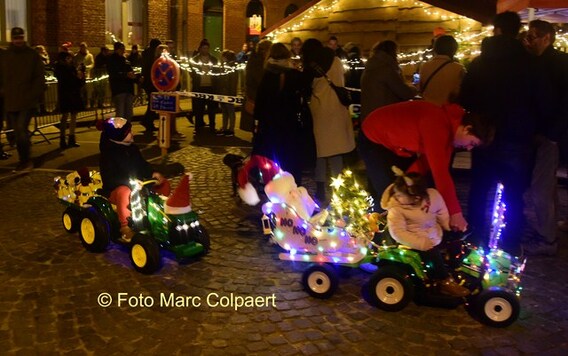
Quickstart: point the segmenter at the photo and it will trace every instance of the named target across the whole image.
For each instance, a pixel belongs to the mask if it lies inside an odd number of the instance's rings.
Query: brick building
[[[203,38],[208,38],[214,47],[239,50],[249,36],[249,17],[256,14],[261,18],[261,30],[270,26],[311,1],[307,0],[224,0],[64,0],[30,0],[18,1],[0,0],[0,22],[4,27],[0,39],[5,45],[9,40],[10,27],[17,26],[22,27],[26,30],[28,42],[32,45],[44,44],[50,53],[56,53],[63,42],[71,41],[75,49],[81,41],[86,41],[96,53],[96,48],[105,45],[110,46],[115,39],[125,43],[128,49],[134,43],[145,46],[151,38],[173,39],[180,54],[191,53]]]

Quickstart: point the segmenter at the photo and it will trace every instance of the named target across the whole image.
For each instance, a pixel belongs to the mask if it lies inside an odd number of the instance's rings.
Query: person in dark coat
[[[305,152],[302,131],[306,129],[298,116],[303,110],[302,106],[308,104],[303,102],[302,91],[310,85],[304,78],[304,74],[294,68],[291,61],[291,53],[283,43],[277,43],[271,46],[268,61],[257,91],[254,112],[254,117],[258,122],[258,132],[253,144],[253,154],[264,156],[278,163],[282,169],[293,175],[297,185],[301,185],[303,162],[302,156]]]
[[[94,67],[92,73],[93,78],[95,79],[93,85],[93,93],[90,104],[91,108],[102,108],[105,100],[106,90],[106,81],[102,80],[103,77],[107,76],[107,68],[108,58],[110,57],[110,53],[109,49],[104,46],[100,48],[100,52],[95,56],[94,63]]]
[[[138,49],[138,45],[134,43],[131,47],[131,51],[127,57],[127,59],[133,67],[141,67],[142,65],[142,58],[141,54]]]
[[[146,47],[142,53],[141,63],[142,67],[143,88],[147,94],[148,106],[141,123],[145,127],[147,132],[157,131],[159,129],[154,126],[154,120],[158,119],[158,114],[151,110],[151,93],[158,91],[153,84],[151,78],[151,69],[156,58],[156,49],[161,43],[160,39],[155,38],[150,40],[148,47]]]
[[[31,160],[31,142],[28,130],[33,113],[37,108],[43,99],[45,87],[44,65],[38,53],[26,43],[23,29],[15,26],[11,31],[11,43],[1,57],[0,68],[0,86],[4,95],[4,108],[9,127],[14,129],[19,161],[16,171],[29,171],[33,169],[33,164]]]
[[[520,240],[524,222],[523,209],[523,194],[529,185],[534,156],[533,139],[536,131],[535,94],[538,90],[537,81],[531,68],[528,54],[516,37],[521,25],[519,15],[513,12],[505,12],[497,15],[494,21],[494,36],[483,39],[481,55],[472,61],[462,83],[460,94],[462,106],[469,111],[489,117],[496,127],[495,139],[491,145],[473,150],[471,166],[472,183],[469,194],[468,211],[468,220],[475,229],[474,239],[485,244],[489,234],[489,226],[487,201],[498,180],[505,185],[505,200],[507,204],[507,228],[503,233],[501,246],[505,251],[517,255],[521,253]]]
[[[249,53],[248,59],[245,70],[245,102],[242,109],[241,114],[240,129],[249,132],[254,132],[255,124],[253,114],[258,86],[262,77],[265,63],[267,59],[272,42],[266,39],[259,42],[255,49]]]
[[[224,50],[221,55],[221,61],[223,66],[224,72],[219,78],[218,83],[218,92],[220,95],[237,96],[238,74],[236,67],[237,62],[235,53],[230,50]],[[222,114],[222,128],[217,132],[217,136],[225,136],[230,137],[234,136],[235,124],[236,121],[235,108],[233,103],[225,102],[220,103]]]
[[[218,59],[210,53],[210,44],[207,39],[203,39],[199,45],[197,54],[191,58],[192,72],[191,70],[192,90],[194,92],[212,94],[216,94],[218,88],[217,77],[215,74],[219,74],[218,63]],[[193,112],[195,116],[195,129],[194,134],[198,134],[205,125],[204,120],[204,114],[207,112],[209,119],[209,127],[211,132],[215,134],[215,118],[218,108],[217,102],[212,100],[201,98],[196,98],[192,102]]]
[[[77,70],[73,63],[73,56],[68,52],[60,52],[55,67],[55,75],[57,79],[58,107],[62,115],[60,121],[60,148],[64,149],[68,147],[79,147],[75,139],[75,132],[77,113],[84,110],[84,104],[81,95],[81,89],[85,83],[84,72]],[[69,138],[67,143],[65,137],[67,121],[70,116],[69,127]]]
[[[531,186],[529,191],[536,219],[533,227],[535,231],[530,242],[522,247],[526,255],[555,255],[558,249],[557,224],[556,219],[558,211],[557,184],[557,171],[559,164],[559,144],[568,132],[568,108],[566,104],[568,100],[568,54],[554,48],[556,33],[553,24],[542,20],[534,20],[529,23],[529,29],[524,41],[525,46],[532,56],[532,60],[545,86],[539,94],[549,102],[539,107],[538,114],[537,134],[534,141],[536,150],[536,158],[532,173]]]
[[[120,42],[114,42],[114,53],[110,56],[107,64],[107,68],[113,103],[115,107],[117,117],[123,117],[130,121],[133,115],[134,87],[134,83],[138,81],[138,78],[130,64],[124,56],[125,50],[124,44]]]
[[[397,58],[398,45],[394,41],[387,40],[373,45],[371,57],[367,61],[363,72],[360,79],[361,91],[361,108],[360,117],[363,121],[366,116],[376,109],[384,106],[412,99],[418,92],[414,86],[408,85],[403,77]]]

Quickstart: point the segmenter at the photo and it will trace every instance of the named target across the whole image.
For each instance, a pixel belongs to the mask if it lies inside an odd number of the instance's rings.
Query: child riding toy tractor
[[[503,185],[498,186],[495,202],[489,252],[458,240],[448,242],[445,250],[446,262],[453,278],[471,291],[468,297],[454,297],[440,294],[438,287],[428,275],[429,266],[423,262],[418,252],[384,238],[381,244],[373,242],[376,229],[376,216],[369,217],[367,213],[369,205],[368,196],[355,181],[352,172],[347,171],[333,180],[334,194],[332,200],[329,219],[325,210],[313,216],[314,207],[312,199],[285,174],[276,175],[264,190],[271,201],[263,205],[263,231],[277,244],[289,253],[279,253],[279,259],[311,263],[303,274],[302,283],[307,293],[316,298],[330,298],[338,287],[337,271],[333,266],[356,268],[371,263],[376,270],[370,279],[367,290],[372,303],[386,311],[400,311],[414,299],[417,303],[432,303],[454,306],[465,302],[483,324],[495,327],[506,327],[518,318],[520,308],[519,297],[521,289],[520,279],[526,263],[498,248],[498,240],[504,224],[504,205],[501,200]]]
[[[101,186],[100,175],[96,172],[84,171],[71,173],[65,179],[58,177],[55,184],[59,200],[66,208],[62,216],[63,228],[70,233],[78,232],[83,245],[89,252],[104,252],[111,241],[129,246],[131,262],[136,270],[148,275],[159,269],[161,263],[160,248],[172,251],[178,259],[188,258],[207,253],[210,246],[209,236],[205,228],[200,224],[198,214],[189,206],[189,177],[186,173],[170,198],[162,196],[148,189],[149,185],[156,184],[157,180],[140,181],[131,180],[131,207],[132,215],[130,225],[135,234],[130,243],[121,240],[120,225],[117,214],[109,200],[96,192]],[[172,207],[167,204],[180,197],[186,202],[184,207]]]

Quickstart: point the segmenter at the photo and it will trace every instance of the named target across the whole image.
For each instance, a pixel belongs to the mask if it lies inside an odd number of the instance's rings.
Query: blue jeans
[[[20,162],[25,163],[30,160],[30,151],[31,145],[30,134],[28,129],[32,117],[33,111],[31,110],[21,110],[23,111],[11,112],[6,113],[9,124],[9,127],[13,127],[15,134],[15,139]]]
[[[116,113],[116,117],[121,117],[126,119],[130,121],[133,115],[133,107],[134,95],[131,93],[122,93],[116,95],[112,97],[113,103],[115,107]]]

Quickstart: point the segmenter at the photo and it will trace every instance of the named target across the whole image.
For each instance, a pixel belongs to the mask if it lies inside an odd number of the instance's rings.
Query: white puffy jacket
[[[427,191],[430,199],[429,206],[425,200],[419,205],[402,205],[392,196],[391,191],[393,186],[391,184],[384,192],[381,199],[381,207],[388,211],[387,218],[389,232],[396,241],[413,249],[424,251],[428,250],[440,243],[442,238],[443,230],[449,230],[449,214],[445,203],[439,192],[435,189],[429,188]]]

